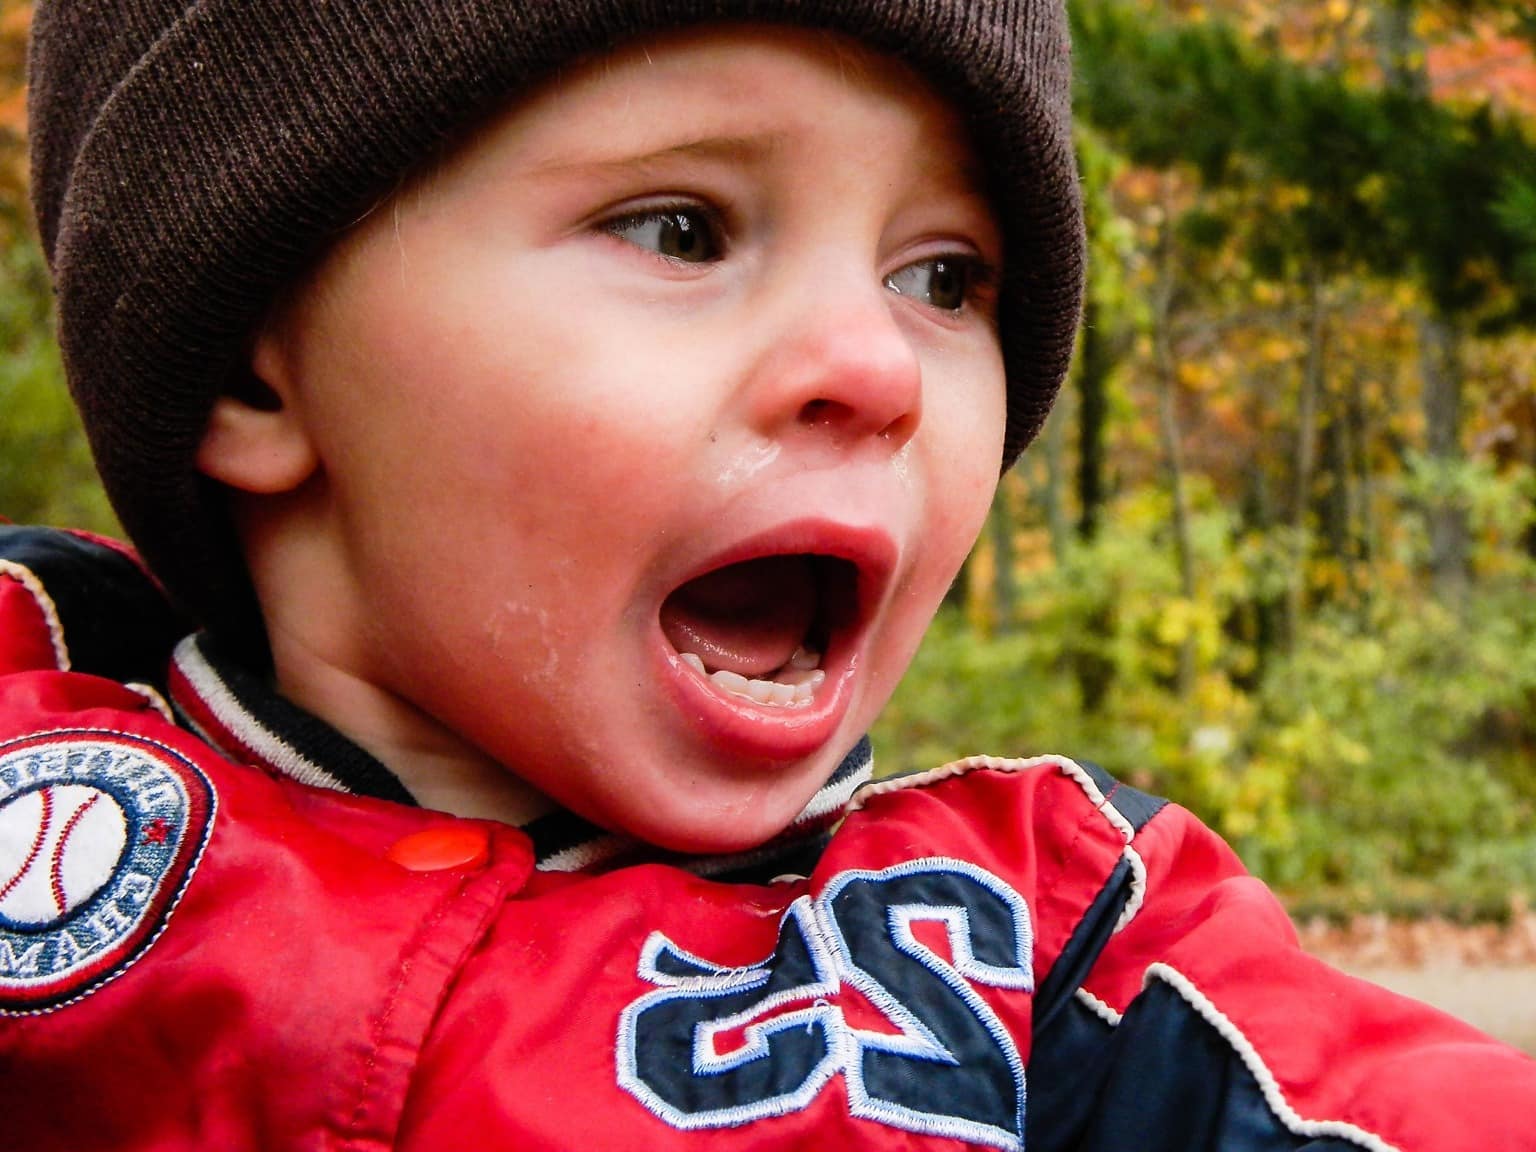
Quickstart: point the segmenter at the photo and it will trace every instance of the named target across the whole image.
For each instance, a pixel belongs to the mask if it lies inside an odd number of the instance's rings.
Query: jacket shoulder
[[[101,537],[54,529],[0,525],[0,671],[47,670],[78,671],[124,682],[158,683],[163,677],[171,649],[191,627],[168,602],[158,586],[128,547]]]

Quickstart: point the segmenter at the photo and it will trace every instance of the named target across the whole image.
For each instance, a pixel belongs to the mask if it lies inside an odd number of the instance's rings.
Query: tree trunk
[[[1011,631],[1016,623],[1017,584],[1014,568],[1014,526],[1007,486],[999,484],[989,514],[988,523],[994,554],[993,577],[993,603],[996,631],[1000,634]]]
[[[1339,449],[1338,481],[1342,487],[1340,503],[1343,515],[1345,538],[1339,559],[1345,564],[1352,601],[1369,589],[1368,568],[1370,548],[1366,531],[1367,513],[1364,503],[1366,481],[1360,395],[1360,372],[1350,373],[1345,393],[1334,421],[1338,429]]]
[[[1109,326],[1109,318],[1091,291],[1086,302],[1079,348],[1077,379],[1078,474],[1077,479],[1079,514],[1075,529],[1078,539],[1089,546],[1098,538],[1108,491],[1105,445],[1109,409],[1108,392],[1110,375],[1121,354],[1122,343]],[[1091,715],[1101,712],[1115,678],[1115,664],[1101,654],[1109,647],[1115,620],[1113,605],[1102,605],[1090,613],[1083,623],[1084,645],[1073,654],[1072,662],[1084,713]]]
[[[1458,331],[1449,317],[1437,311],[1421,315],[1418,326],[1423,387],[1422,405],[1426,423],[1426,449],[1429,460],[1444,475],[1461,461],[1462,379]],[[1438,598],[1455,602],[1464,595],[1470,579],[1470,531],[1465,511],[1449,495],[1432,499],[1426,511],[1430,553],[1429,560],[1432,586]],[[1406,93],[1425,95],[1429,89],[1425,49],[1412,24],[1419,0],[1386,0],[1376,19],[1376,36],[1386,84]]]
[[[1408,93],[1427,94],[1428,78],[1423,55],[1423,45],[1413,28],[1417,0],[1386,0],[1378,8],[1374,22],[1374,29],[1379,63],[1387,86]]]
[[[1039,495],[1048,532],[1053,560],[1058,567],[1065,563],[1069,532],[1063,496],[1066,448],[1065,443],[1069,415],[1065,408],[1066,397],[1061,397],[1041,432],[1046,478]]]
[[[1321,459],[1324,490],[1320,512],[1322,524],[1321,539],[1326,555],[1347,577],[1351,575],[1355,549],[1352,514],[1354,501],[1350,452],[1349,428],[1341,415],[1335,413],[1322,422],[1320,432],[1322,443]]]
[[[1357,373],[1351,378],[1348,419],[1352,433],[1358,533],[1357,556],[1367,573],[1361,583],[1367,590],[1375,586],[1370,574],[1380,550],[1380,538],[1376,515],[1376,473],[1372,455],[1372,425],[1367,411],[1361,376]]]
[[[1304,608],[1309,544],[1308,512],[1315,470],[1318,412],[1325,366],[1326,304],[1320,270],[1312,263],[1307,272],[1308,312],[1308,346],[1298,405],[1295,470],[1289,521],[1293,549],[1288,577],[1285,622],[1285,641],[1288,650],[1294,651],[1298,640]]]
[[[1461,443],[1463,371],[1460,356],[1460,337],[1453,323],[1443,316],[1425,313],[1419,323],[1427,456],[1442,474],[1453,472],[1463,458]],[[1432,498],[1426,511],[1429,540],[1431,582],[1437,596],[1445,601],[1460,602],[1470,582],[1470,529],[1466,511],[1452,494],[1445,493]]]
[[[1097,536],[1106,495],[1104,442],[1108,413],[1108,382],[1114,358],[1108,333],[1103,329],[1102,307],[1090,295],[1086,304],[1080,346],[1078,381],[1079,405],[1078,490],[1080,510],[1076,533],[1084,542],[1092,542]]]
[[[1166,211],[1157,249],[1157,281],[1153,293],[1153,340],[1156,371],[1159,427],[1163,447],[1172,503],[1174,542],[1182,596],[1192,603],[1196,594],[1192,537],[1177,407],[1177,375],[1170,328],[1174,287],[1170,212]],[[1196,672],[1194,638],[1186,635],[1180,646],[1178,668],[1178,692],[1186,699],[1193,691]]]
[[[1273,655],[1283,647],[1284,597],[1267,581],[1251,583],[1251,598],[1241,612],[1238,635],[1253,646],[1253,668],[1248,675],[1234,674],[1234,680],[1247,691],[1256,692],[1263,683]],[[1247,463],[1241,508],[1244,528],[1266,539],[1271,539],[1284,514],[1275,495],[1272,471],[1265,454],[1256,448]],[[1273,396],[1280,385],[1280,369],[1266,364],[1255,369],[1250,379],[1244,406],[1247,427],[1262,429]]]

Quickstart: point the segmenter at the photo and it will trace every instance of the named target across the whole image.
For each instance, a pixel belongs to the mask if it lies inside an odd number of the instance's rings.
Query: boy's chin
[[[817,763],[786,766],[784,775],[755,786],[741,781],[721,786],[718,782],[693,788],[681,783],[674,784],[665,795],[650,802],[623,803],[598,822],[625,835],[670,852],[707,856],[737,854],[758,848],[784,833],[799,817],[836,766],[835,756],[832,765],[823,771]]]
[[[647,819],[630,822],[625,831],[634,838],[658,848],[680,854],[702,856],[730,855],[752,851],[773,840],[787,829],[804,806],[780,818],[763,818],[764,814],[720,813],[712,821],[695,813],[688,814],[686,819],[670,820]]]

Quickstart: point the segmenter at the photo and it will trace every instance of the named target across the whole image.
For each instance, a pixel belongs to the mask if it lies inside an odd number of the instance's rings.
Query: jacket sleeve
[[[1031,1121],[1026,1144],[1033,1152],[1137,1150],[1389,1150],[1531,1149],[1536,1146],[1536,1062],[1431,1008],[1340,973],[1302,951],[1287,916],[1267,888],[1246,873],[1226,844],[1186,812],[1170,804],[1125,827],[1127,869],[1087,912],[1037,999],[1030,1076]]]

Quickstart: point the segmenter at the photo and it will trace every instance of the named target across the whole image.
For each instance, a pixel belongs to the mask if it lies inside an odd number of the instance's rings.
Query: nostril
[[[885,441],[906,442],[915,430],[918,420],[917,412],[903,411],[882,426],[864,418],[875,413],[862,414],[856,408],[836,400],[816,399],[805,402],[800,408],[799,423],[806,428],[823,430],[840,439],[862,434],[872,434]]]
[[[827,423],[834,419],[836,408],[841,407],[834,402],[824,399],[817,399],[806,402],[803,406],[800,413],[800,419],[803,424],[812,426]]]

